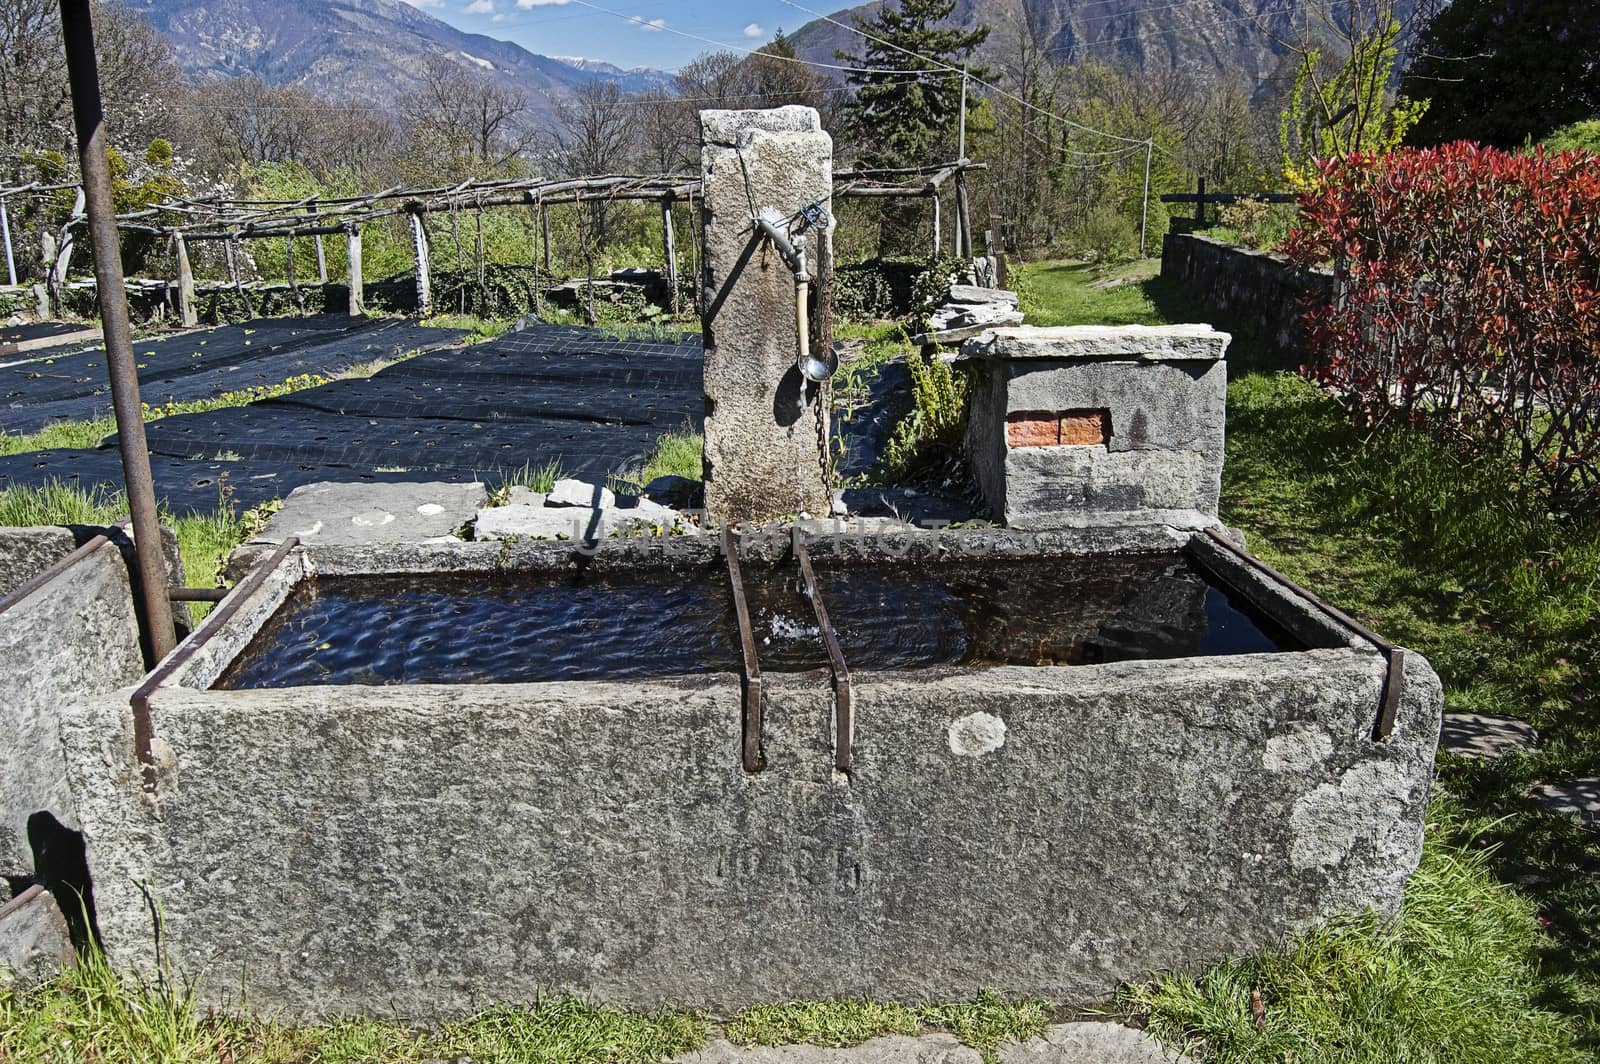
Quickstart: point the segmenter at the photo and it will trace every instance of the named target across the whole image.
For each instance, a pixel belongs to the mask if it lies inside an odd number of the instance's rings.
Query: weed
[[[886,448],[884,459],[890,474],[902,480],[918,470],[959,453],[966,421],[967,379],[957,373],[949,362],[936,356],[931,359],[914,354],[905,360],[912,380],[913,408],[898,424]]]

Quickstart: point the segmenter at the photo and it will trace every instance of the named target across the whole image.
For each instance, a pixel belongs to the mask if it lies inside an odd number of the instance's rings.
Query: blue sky
[[[715,46],[754,48],[770,40],[777,27],[793,32],[811,17],[777,0],[593,0],[596,6],[639,20],[633,23],[569,0],[410,0],[416,7],[459,28],[516,42],[534,53],[599,59],[625,67],[644,66],[672,70]],[[836,0],[798,0],[805,8],[832,13],[843,5]],[[682,33],[717,43],[687,38]]]

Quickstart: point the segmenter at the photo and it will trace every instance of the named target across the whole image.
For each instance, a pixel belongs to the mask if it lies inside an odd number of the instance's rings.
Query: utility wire
[[[902,74],[913,73],[900,68],[862,69],[853,67],[815,62],[794,57],[783,56],[735,45],[682,31],[664,23],[656,23],[638,16],[630,15],[607,8],[586,0],[569,0],[574,4],[621,19],[632,24],[655,31],[665,32],[711,45],[718,48],[779,61],[788,62],[824,70],[881,74]],[[962,73],[954,68],[949,68],[957,74]],[[934,73],[930,71],[922,76]]]
[[[1036,105],[1017,95],[969,74],[964,70],[944,62],[900,46],[790,0],[779,0],[785,5],[844,29],[857,35],[964,77],[969,77],[971,81],[1015,102],[1079,130],[1129,144],[1145,145],[1144,138],[1129,138],[1091,127]],[[587,0],[572,0],[584,4]],[[859,72],[870,73],[875,72],[868,70]]]

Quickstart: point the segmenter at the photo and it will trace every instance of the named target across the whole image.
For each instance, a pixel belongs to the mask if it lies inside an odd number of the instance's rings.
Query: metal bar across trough
[[[741,642],[743,668],[741,677],[744,703],[742,742],[742,764],[747,772],[757,772],[761,766],[760,741],[762,715],[761,690],[762,686],[758,655],[743,585],[736,540],[731,523],[726,523],[722,531],[722,546],[728,570]]]
[[[299,544],[298,537],[291,536],[263,563],[251,571],[208,616],[197,631],[153,670],[133,693],[130,700],[134,718],[134,740],[136,756],[142,766],[143,783],[146,791],[154,792],[157,782],[157,771],[153,748],[153,723],[149,699],[176,670],[228,623],[240,607]]]
[[[840,772],[850,773],[853,762],[853,713],[850,675],[842,650],[829,620],[809,553],[803,537],[795,537],[795,551],[809,598],[817,619],[820,633],[828,654],[832,673],[835,698],[835,766]]]
[[[1337,607],[1329,603],[1231,541],[1213,528],[1207,528],[1206,533],[1210,540],[1246,564],[1292,589],[1320,610],[1376,647],[1385,657],[1387,662],[1379,710],[1373,733],[1378,740],[1387,739],[1393,732],[1404,687],[1405,651]]]

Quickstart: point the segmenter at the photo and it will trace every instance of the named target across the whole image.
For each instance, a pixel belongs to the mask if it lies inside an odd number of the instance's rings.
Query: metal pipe
[[[803,255],[798,251],[785,233],[769,220],[758,216],[755,220],[756,227],[772,241],[787,265],[794,274],[797,282],[803,284],[809,283],[810,277]]]
[[[176,587],[169,589],[170,601],[179,602],[220,602],[228,594],[230,589],[219,587],[203,588]]]
[[[153,658],[159,662],[176,644],[172,609],[166,593],[168,582],[142,412],[120,252],[89,0],[60,0],[62,26],[97,285],[97,291],[120,450],[135,540],[134,546],[140,577],[141,617]]]

